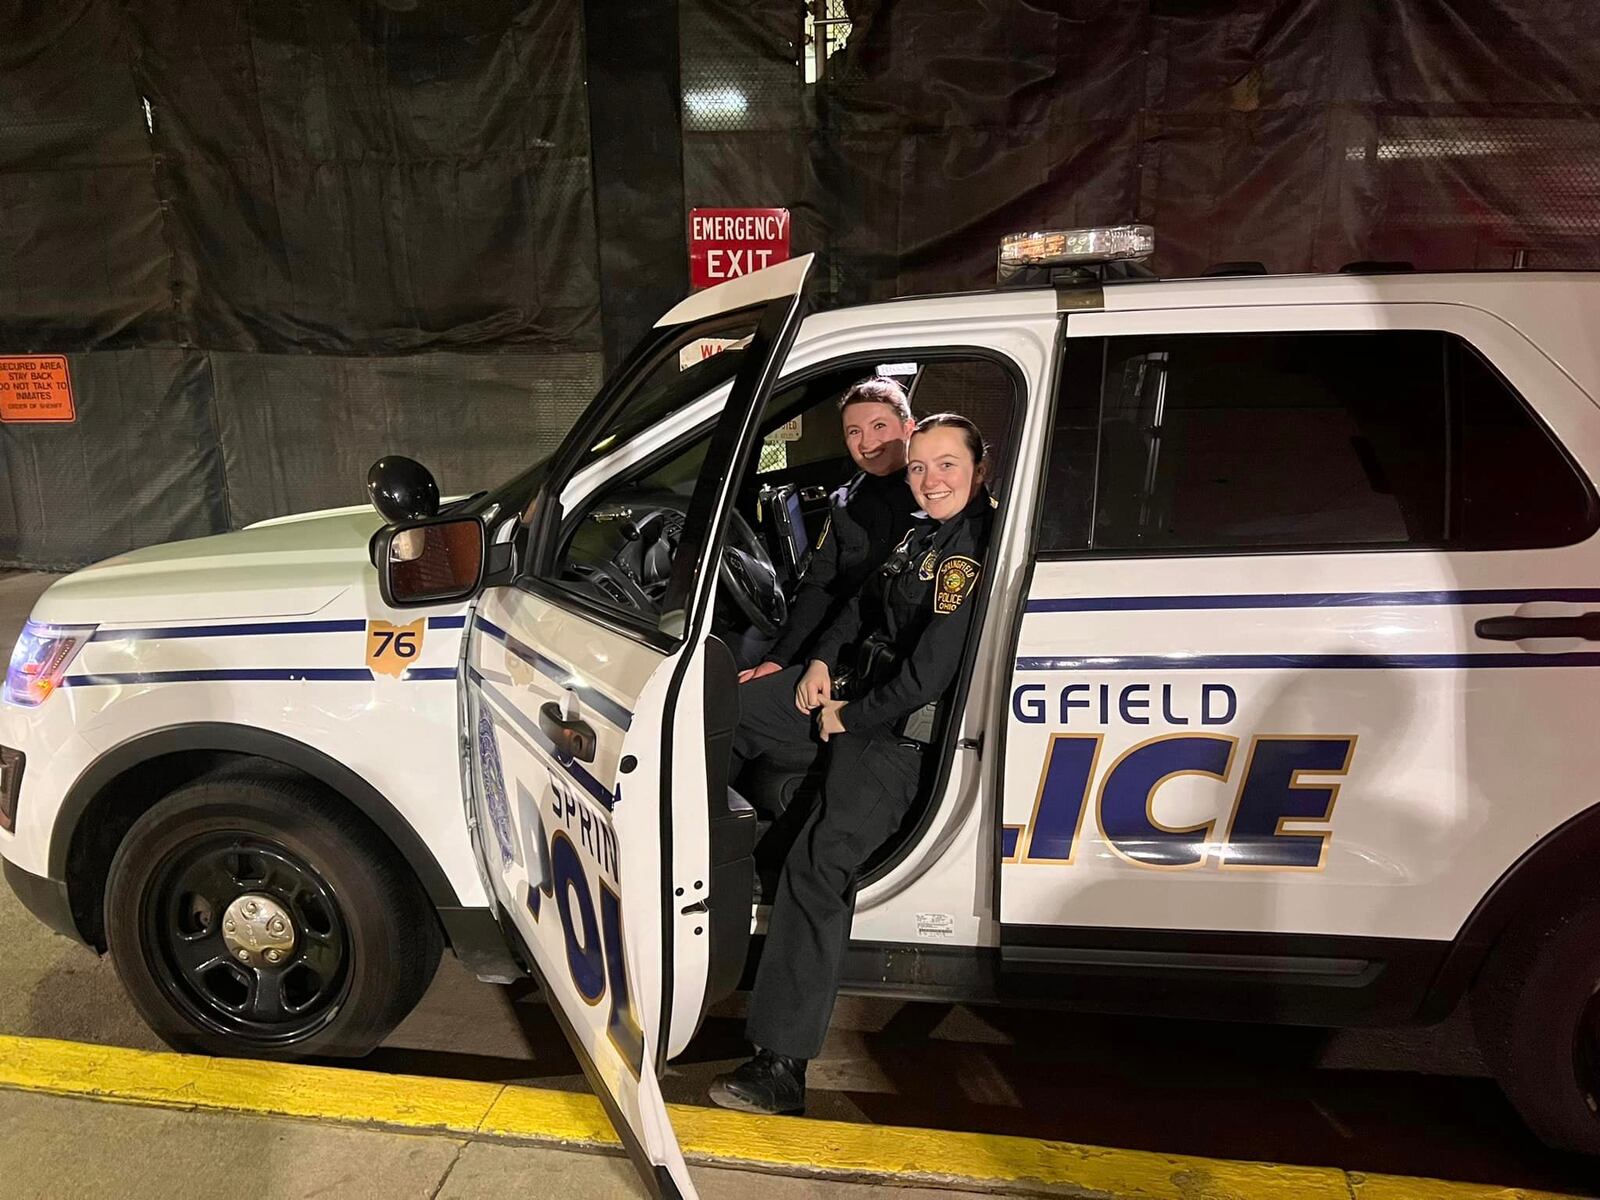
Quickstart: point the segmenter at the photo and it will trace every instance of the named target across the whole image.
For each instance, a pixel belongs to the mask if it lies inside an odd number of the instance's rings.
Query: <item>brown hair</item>
[[[896,380],[885,376],[876,376],[858,382],[850,387],[839,400],[838,407],[841,413],[851,405],[859,403],[878,403],[886,405],[893,409],[902,421],[914,421],[906,391]]]
[[[977,426],[965,416],[951,412],[944,412],[925,417],[917,424],[912,437],[932,429],[943,427],[959,430],[964,436],[966,444],[975,466],[983,464],[986,458],[987,447]]]

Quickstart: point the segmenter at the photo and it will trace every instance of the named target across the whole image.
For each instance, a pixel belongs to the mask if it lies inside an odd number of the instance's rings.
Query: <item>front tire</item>
[[[357,1056],[371,1051],[410,1012],[433,979],[443,945],[435,914],[414,878],[372,826],[311,781],[265,767],[224,771],[195,781],[161,800],[135,822],[113,857],[104,897],[108,948],[129,996],[149,1026],[175,1050],[212,1055],[290,1060],[313,1056]]]
[[[1471,1013],[1479,1045],[1502,1087],[1532,1131],[1550,1146],[1592,1155],[1600,1153],[1600,898],[1575,893],[1570,907],[1556,912],[1530,913],[1513,922],[1499,938],[1470,996]]]

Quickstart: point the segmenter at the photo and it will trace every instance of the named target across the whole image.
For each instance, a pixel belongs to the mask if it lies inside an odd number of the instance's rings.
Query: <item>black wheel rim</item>
[[[330,885],[314,867],[279,844],[241,831],[195,838],[167,857],[157,868],[146,892],[143,919],[146,958],[163,992],[197,1025],[252,1046],[281,1047],[306,1039],[325,1027],[338,1013],[349,990],[350,945],[347,926]],[[294,935],[294,947],[275,965],[252,953],[250,963],[239,962],[223,936],[223,919],[230,905],[244,896],[265,896],[287,912]]]

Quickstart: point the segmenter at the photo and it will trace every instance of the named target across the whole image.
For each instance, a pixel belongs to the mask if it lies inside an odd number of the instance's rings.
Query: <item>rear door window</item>
[[[1079,369],[1065,374],[1052,445],[1052,495],[1087,494],[1083,473],[1093,470],[1092,518],[1073,529],[1058,510],[1041,520],[1041,549],[1151,550],[1155,552],[1404,547],[1503,549],[1570,544],[1593,533],[1597,517],[1591,486],[1508,383],[1465,340],[1436,330],[1131,336],[1074,340],[1072,361]],[[1083,429],[1097,400],[1100,433],[1089,464]]]

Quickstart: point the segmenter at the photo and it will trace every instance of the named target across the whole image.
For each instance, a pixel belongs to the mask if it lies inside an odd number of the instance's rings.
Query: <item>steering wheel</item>
[[[741,514],[734,509],[730,514],[728,539],[719,562],[719,581],[726,589],[738,610],[763,637],[775,637],[787,619],[787,604],[776,571],[762,542]]]
[[[616,603],[653,615],[658,615],[678,547],[685,518],[681,498],[667,493],[637,493],[618,498],[589,518],[599,523],[617,522],[624,541],[610,557],[583,561],[569,557],[565,568]],[[744,517],[736,511],[730,512],[729,535],[718,566],[718,577],[739,612],[763,637],[774,637],[787,618],[787,606],[776,571],[761,541]]]

